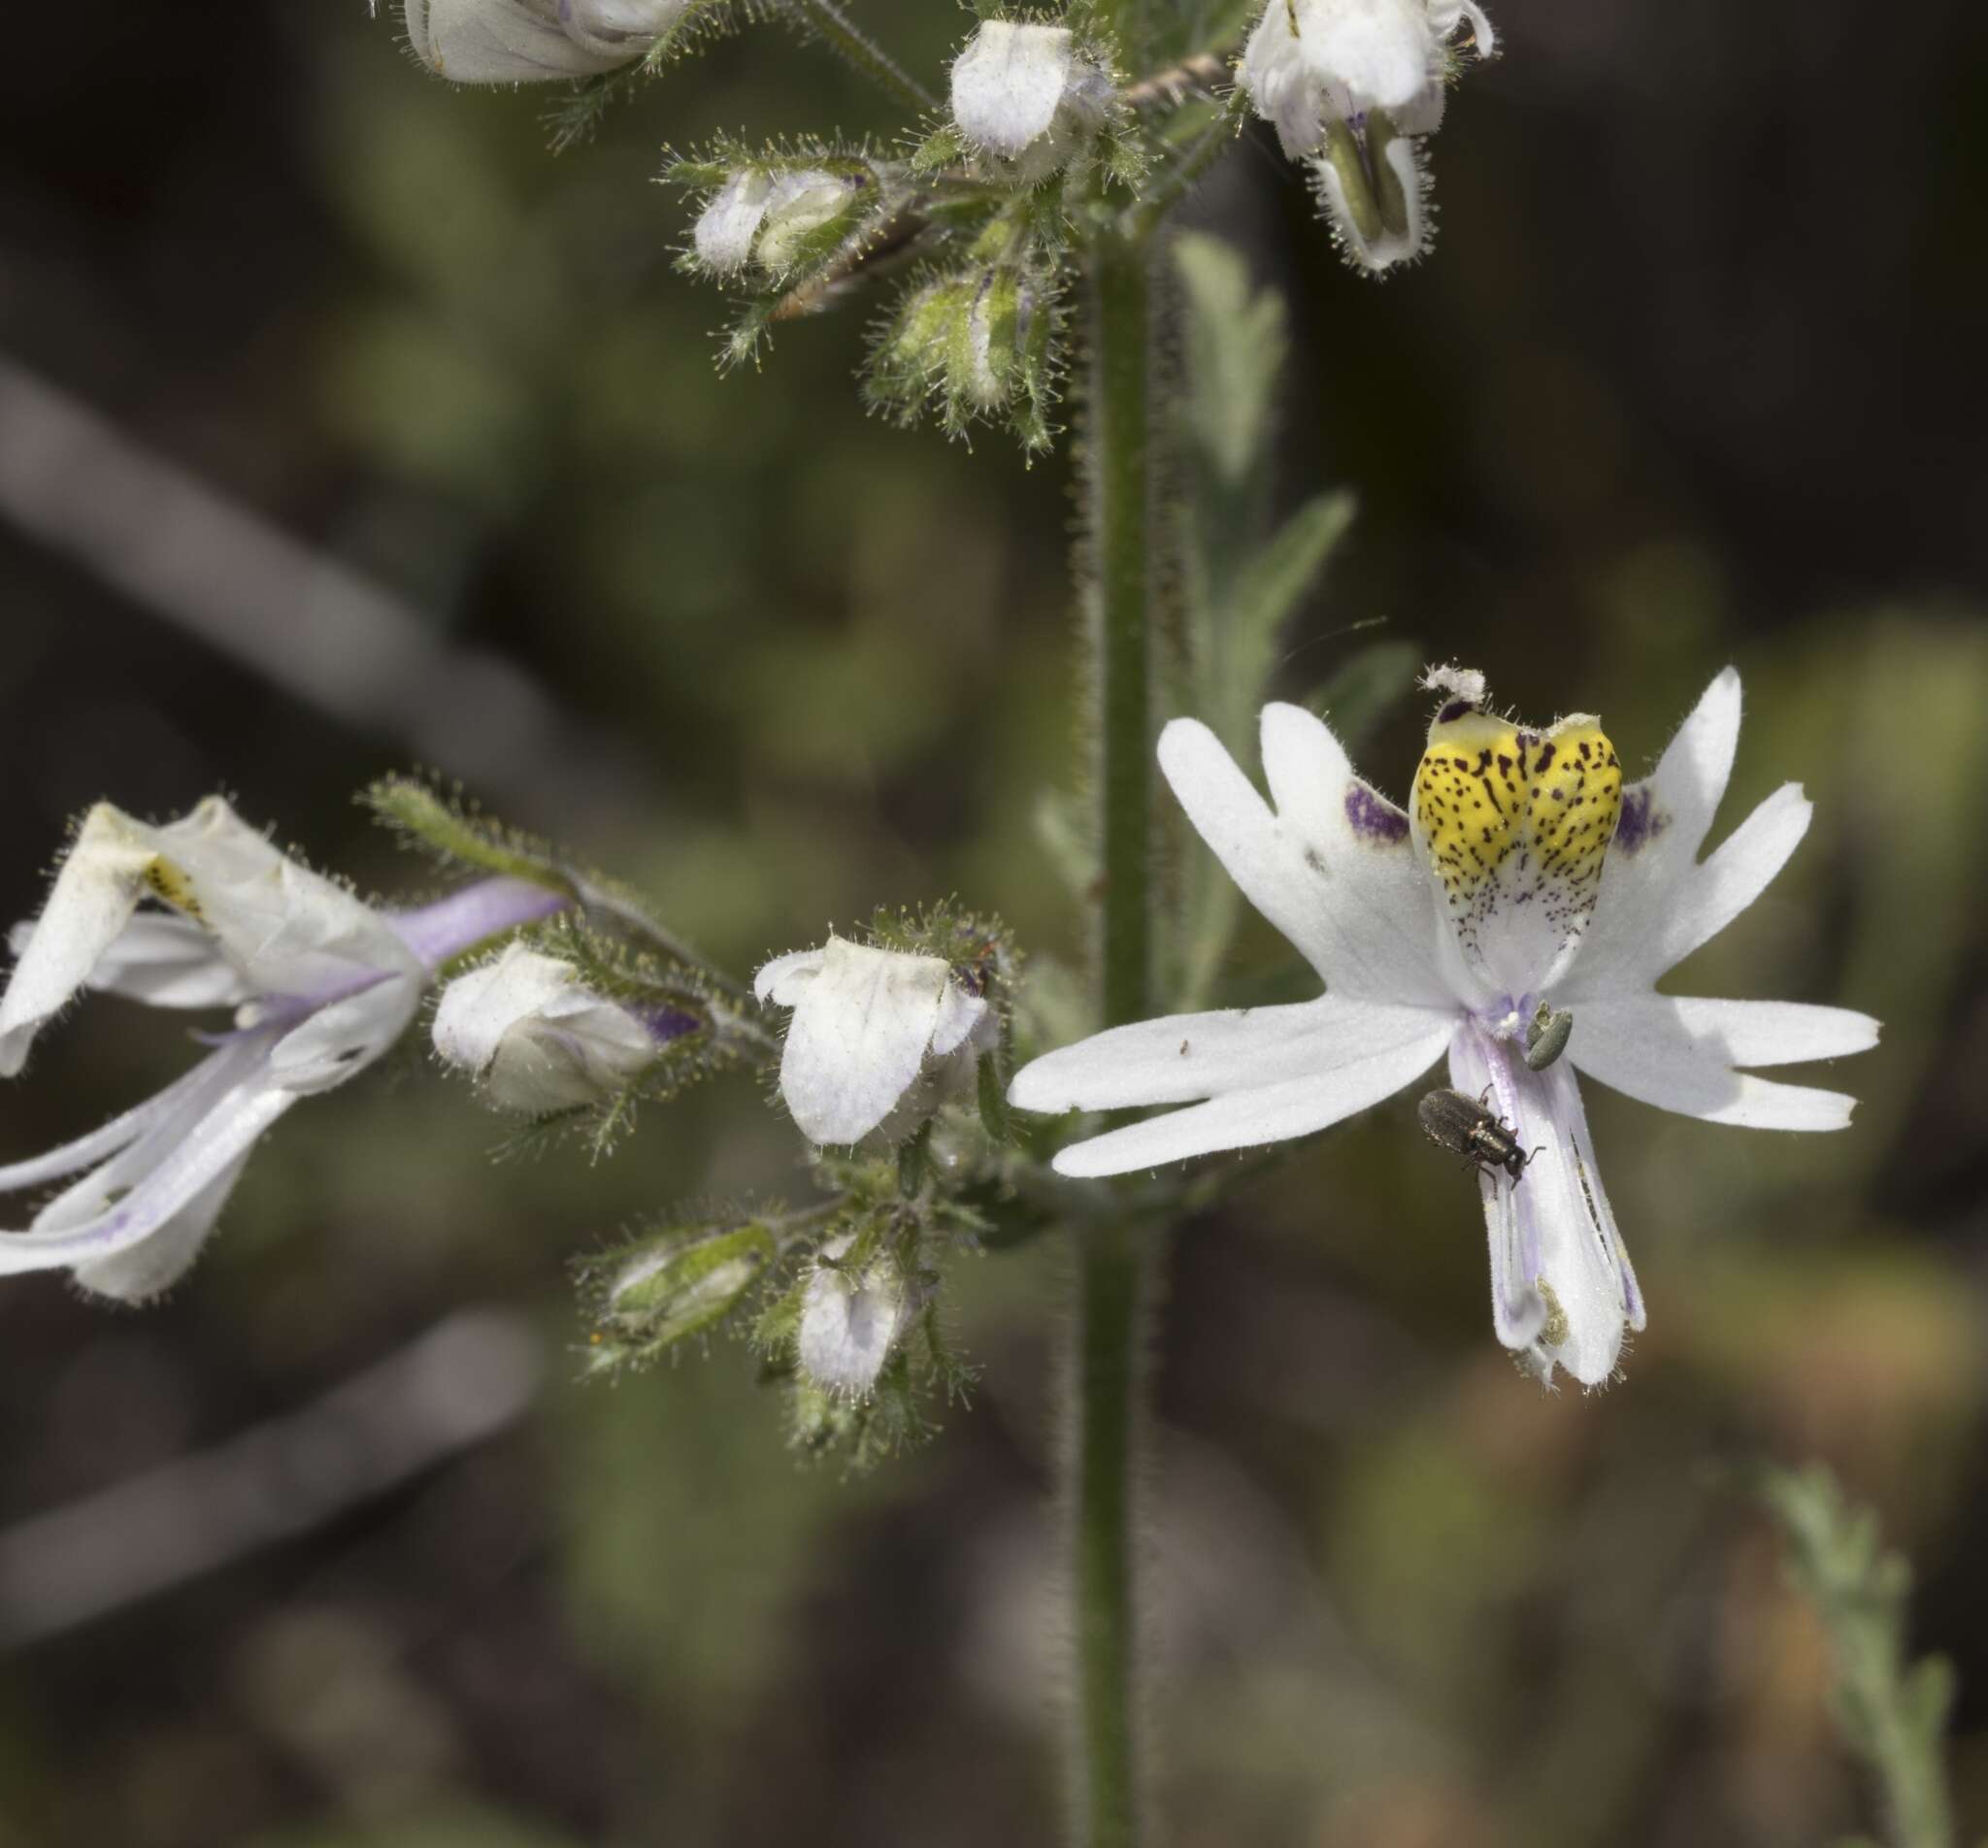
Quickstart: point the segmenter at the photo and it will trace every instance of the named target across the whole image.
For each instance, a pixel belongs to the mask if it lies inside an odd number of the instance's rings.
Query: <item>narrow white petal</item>
[[[1061,1150],[1052,1164],[1058,1172],[1075,1176],[1092,1177],[1154,1167],[1211,1152],[1249,1147],[1310,1134],[1353,1114],[1408,1085],[1441,1055],[1453,1030],[1453,1022],[1442,1019],[1403,1043],[1330,1072],[1226,1094]]]
[[[1435,940],[1437,913],[1434,888],[1412,846],[1408,813],[1356,776],[1343,748],[1326,724],[1301,707],[1275,702],[1265,707],[1260,719],[1260,744],[1265,774],[1280,829],[1295,843],[1309,866],[1323,866],[1329,889],[1319,927],[1331,937],[1327,980],[1338,993],[1446,1004],[1451,997],[1428,946]]]
[[[0,1275],[96,1262],[131,1249],[158,1231],[224,1171],[236,1163],[295,1100],[295,1095],[251,1079],[237,1088],[128,1195],[94,1217],[74,1226],[0,1234]]]
[[[1041,1112],[1105,1109],[1190,1102],[1324,1073],[1423,1038],[1440,1024],[1428,1009],[1327,997],[1301,1004],[1171,1016],[1110,1030],[1037,1059],[1015,1074],[1008,1098],[1015,1107]]]
[[[1565,1061],[1539,1074],[1505,1057],[1495,1066],[1479,1035],[1459,1034],[1450,1057],[1455,1087],[1474,1097],[1490,1086],[1491,1106],[1509,1126],[1530,1160],[1518,1179],[1497,1171],[1478,1174],[1490,1246],[1495,1324],[1502,1341],[1514,1348],[1535,1347],[1539,1361],[1560,1367],[1585,1385],[1599,1385],[1613,1373],[1627,1330],[1643,1326],[1642,1304],[1594,1161],[1576,1080]]]
[[[773,190],[770,176],[746,168],[733,174],[710,200],[699,216],[693,234],[696,256],[719,275],[734,275],[746,269]]]
[[[781,1061],[781,1090],[797,1124],[810,1139],[822,1145],[858,1142],[882,1121],[918,1076],[933,1035],[949,972],[944,959],[873,948],[831,937],[817,976],[806,987],[796,1006]]]
[[[1847,1095],[1773,1082],[1732,1070],[1725,1036],[1728,1031],[1749,1032],[1715,1017],[1687,1011],[1672,997],[1639,997],[1587,1003],[1577,1009],[1565,1059],[1612,1088],[1662,1109],[1738,1127],[1820,1132],[1846,1128],[1855,1100]]]
[[[212,1060],[203,1062],[147,1101],[84,1136],[38,1156],[0,1168],[0,1192],[23,1189],[81,1171],[136,1141],[150,1126],[177,1110],[188,1094],[200,1091],[211,1081]]]
[[[41,1204],[31,1222],[31,1230],[41,1232],[73,1228],[98,1217],[149,1177],[179,1146],[192,1137],[215,1106],[259,1067],[267,1041],[243,1040],[215,1051],[187,1075],[195,1082],[173,1086],[155,1102],[171,1099],[171,1107],[150,1117],[140,1136],[72,1180],[65,1188]]]
[[[956,982],[947,980],[942,988],[928,1050],[935,1059],[952,1054],[986,1025],[990,1011],[985,998],[971,994]]]
[[[1315,148],[1323,137],[1326,107],[1324,86],[1307,62],[1290,27],[1289,13],[1280,0],[1270,0],[1247,43],[1240,74],[1241,82],[1260,116],[1274,124],[1285,156],[1298,159]]]
[[[1161,734],[1158,761],[1189,818],[1250,902],[1301,951],[1333,990],[1348,996],[1412,1002],[1447,999],[1427,958],[1433,938],[1433,900],[1395,809],[1355,778],[1327,728],[1298,709],[1273,706],[1264,717],[1265,749],[1294,814],[1275,814],[1206,725],[1176,718]]]
[[[1733,1067],[1763,1067],[1850,1056],[1872,1048],[1878,1041],[1880,1023],[1872,1017],[1851,1009],[1799,1003],[1675,997],[1651,995],[1604,1004],[1604,1018],[1617,1035],[1683,1034]],[[1635,1023],[1669,1016],[1659,1024],[1639,1029]]]
[[[1705,863],[1692,871],[1661,918],[1654,945],[1653,975],[1669,969],[1720,932],[1754,903],[1786,863],[1806,833],[1813,809],[1799,785],[1790,783],[1764,801]]]
[[[1616,970],[1643,972],[1649,960],[1645,946],[1661,925],[1673,891],[1694,865],[1729,781],[1737,748],[1741,713],[1741,687],[1738,670],[1728,667],[1715,677],[1667,747],[1651,776],[1624,789],[1620,816],[1606,862],[1597,902],[1572,978],[1602,993],[1621,986]]]
[[[74,1273],[78,1285],[97,1295],[136,1304],[157,1297],[178,1281],[199,1255],[248,1159],[246,1153],[208,1183],[182,1209],[144,1241],[117,1255],[78,1266]]]
[[[36,1032],[86,983],[99,962],[125,928],[147,888],[147,875],[157,860],[156,832],[106,803],[89,812],[58,873],[46,907],[28,936],[0,1003],[0,1076],[18,1073]]]

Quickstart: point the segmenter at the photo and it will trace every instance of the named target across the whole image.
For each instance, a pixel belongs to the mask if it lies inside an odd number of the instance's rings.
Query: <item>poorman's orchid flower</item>
[[[1176,1016],[1112,1030],[1034,1061],[1014,1077],[1010,1101],[1035,1112],[1173,1104],[1189,1106],[1063,1149],[1054,1166],[1070,1175],[1103,1175],[1310,1134],[1408,1086],[1445,1055],[1452,1086],[1502,1119],[1530,1161],[1520,1175],[1481,1172],[1496,1334],[1544,1380],[1557,1365],[1588,1386],[1605,1381],[1645,1312],[1590,1141],[1575,1072],[1665,1109],[1738,1127],[1823,1132],[1847,1126],[1852,1098],[1766,1080],[1739,1069],[1845,1056],[1874,1044],[1878,1023],[1849,1009],[1781,1003],[1676,998],[1655,992],[1659,977],[1745,910],[1778,872],[1806,831],[1811,808],[1797,784],[1772,795],[1705,861],[1698,856],[1730,776],[1741,714],[1740,677],[1730,668],[1713,681],[1647,778],[1624,790],[1615,751],[1594,718],[1570,717],[1543,731],[1524,728],[1485,710],[1483,676],[1447,669],[1429,682],[1450,694],[1433,720],[1408,814],[1360,780],[1327,726],[1293,705],[1266,707],[1260,731],[1271,807],[1201,723],[1176,719],[1161,736],[1159,761],[1187,815],[1250,900],[1311,962],[1327,993],[1304,1004]],[[1524,1055],[1543,1003],[1549,1019],[1573,1016],[1563,1054],[1536,1071]]]
[[[69,1145],[0,1170],[0,1193],[77,1175],[20,1231],[0,1231],[0,1274],[67,1267],[87,1290],[134,1302],[158,1293],[184,1272],[212,1229],[255,1141],[300,1097],[330,1089],[372,1063],[402,1034],[437,966],[485,938],[563,908],[560,895],[512,879],[487,880],[423,909],[395,914],[373,910],[343,887],[288,858],[213,797],[180,820],[153,827],[103,803],[90,811],[61,867],[41,918],[14,933],[17,961],[0,1003],[0,1075],[19,1072],[38,1030],[85,987],[174,1008],[234,1007],[234,1030],[214,1037],[209,1057],[155,1097]]]
[[[779,956],[757,971],[755,998],[794,1009],[780,1065],[780,1089],[797,1125],[812,1141],[823,1145],[900,1141],[954,1093],[971,1088],[978,1057],[998,1036],[998,1020],[986,998],[960,984],[944,958],[861,944],[832,935],[824,947]]]
[[[704,1024],[679,1009],[637,1010],[590,990],[572,964],[514,941],[493,961],[459,975],[443,992],[433,1023],[433,1044],[444,1061],[472,1074],[493,1106],[537,1117],[597,1104],[624,1089],[654,1063],[662,1046]]]
[[[646,54],[660,37],[677,25],[699,0],[404,0],[409,44],[417,58],[434,73],[460,83],[494,84],[579,78],[609,72]]]
[[[1496,43],[1488,18],[1471,0],[1269,0],[1245,49],[1240,79],[1259,116],[1272,123],[1288,157],[1308,159],[1337,241],[1351,263],[1375,273],[1412,259],[1427,248],[1431,227],[1416,142],[1441,126],[1451,36],[1468,17],[1478,55],[1491,56]]]

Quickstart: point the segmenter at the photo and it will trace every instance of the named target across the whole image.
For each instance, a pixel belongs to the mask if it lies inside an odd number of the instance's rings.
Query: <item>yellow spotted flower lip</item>
[[[1440,888],[1463,968],[1488,999],[1507,998],[1513,1004],[1542,988],[1572,956],[1596,903],[1606,857],[1621,812],[1622,774],[1616,751],[1593,715],[1574,714],[1543,730],[1528,729],[1457,697],[1437,712],[1414,781],[1411,833]]]

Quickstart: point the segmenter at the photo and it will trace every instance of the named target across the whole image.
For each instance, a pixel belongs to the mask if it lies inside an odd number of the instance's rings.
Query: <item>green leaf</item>
[[[1237,250],[1213,237],[1184,232],[1174,241],[1173,256],[1186,301],[1185,353],[1189,382],[1185,425],[1191,440],[1223,481],[1240,482],[1251,472],[1269,439],[1272,394],[1288,350],[1285,306],[1276,291],[1251,292],[1246,261]]]

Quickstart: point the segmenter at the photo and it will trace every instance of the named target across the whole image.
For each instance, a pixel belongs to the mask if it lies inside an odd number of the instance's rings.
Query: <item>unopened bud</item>
[[[846,1235],[825,1243],[805,1291],[797,1339],[797,1356],[802,1369],[815,1384],[832,1393],[858,1398],[870,1392],[897,1341],[904,1336],[927,1299],[924,1287],[906,1277],[893,1261],[880,1255],[854,1271],[839,1262],[849,1250],[854,1238]]]
[[[624,1089],[654,1062],[662,1045],[703,1024],[690,1014],[666,1009],[648,1017],[588,989],[571,964],[513,942],[496,960],[455,978],[442,995],[433,1025],[434,1047],[445,1061],[472,1074],[493,1106],[539,1117],[597,1103]]]
[[[852,228],[862,189],[856,178],[816,170],[776,175],[770,189],[754,252],[760,267],[777,277],[810,254],[809,241],[825,228],[842,222],[845,228]]]
[[[626,1258],[600,1287],[596,1350],[610,1363],[651,1357],[666,1347],[710,1329],[737,1308],[776,1256],[775,1241],[764,1226],[754,1223],[702,1236],[675,1231]]]

